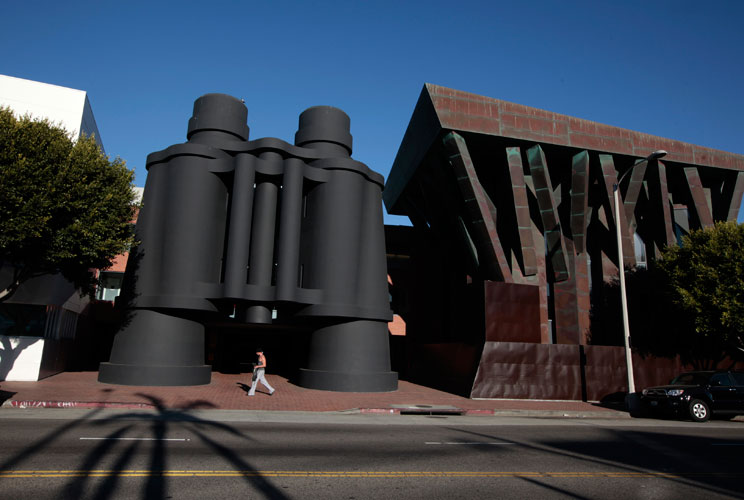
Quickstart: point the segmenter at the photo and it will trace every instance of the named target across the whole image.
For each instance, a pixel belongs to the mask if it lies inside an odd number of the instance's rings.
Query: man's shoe
[[[276,390],[272,390],[269,394],[270,396],[274,396],[273,395],[275,391]]]

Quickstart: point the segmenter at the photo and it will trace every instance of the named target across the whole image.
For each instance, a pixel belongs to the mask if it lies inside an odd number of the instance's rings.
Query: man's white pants
[[[265,377],[265,368],[257,368],[255,374],[255,378],[252,383],[252,385],[248,394],[251,396],[255,395],[256,388],[259,381],[268,389],[270,393],[273,393],[275,389],[269,384]]]

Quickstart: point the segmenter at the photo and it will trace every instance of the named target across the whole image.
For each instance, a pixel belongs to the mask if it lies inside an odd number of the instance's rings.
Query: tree
[[[659,265],[669,280],[673,302],[692,321],[696,343],[704,345],[709,354],[718,354],[712,362],[719,362],[727,356],[734,360],[744,360],[744,225],[733,222],[718,222],[712,229],[694,231],[684,237],[681,246],[670,246],[664,250]]]
[[[133,242],[132,222],[136,208],[132,183],[134,175],[120,158],[110,160],[92,138],[83,136],[75,142],[63,129],[43,120],[33,120],[28,116],[18,119],[8,108],[0,108],[0,264],[5,280],[0,285],[0,302],[7,300],[26,280],[40,275],[60,273],[84,293],[91,293],[95,283],[93,270],[109,268],[115,256],[126,251]]]

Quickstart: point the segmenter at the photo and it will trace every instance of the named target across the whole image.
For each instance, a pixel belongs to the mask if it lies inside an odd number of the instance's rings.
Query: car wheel
[[[689,407],[689,414],[693,421],[698,422],[707,422],[710,418],[710,412],[708,404],[703,401],[698,399],[695,399],[690,402]]]

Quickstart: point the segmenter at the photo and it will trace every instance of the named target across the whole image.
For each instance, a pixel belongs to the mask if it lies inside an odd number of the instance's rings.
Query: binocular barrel
[[[128,300],[128,318],[115,339],[110,362],[101,364],[99,381],[131,385],[193,385],[209,383],[211,367],[204,365],[204,320],[212,315],[235,313],[235,320],[247,324],[300,323],[312,327],[308,367],[300,371],[300,384],[312,388],[348,391],[388,391],[397,389],[397,374],[390,371],[387,323],[391,318],[388,298],[381,198],[383,177],[351,158],[352,146],[349,117],[337,108],[318,105],[301,113],[294,145],[272,138],[248,141],[247,110],[241,101],[225,94],[207,94],[196,101],[185,142],[148,156],[148,178],[136,233],[139,244],[130,254],[123,296]]]

